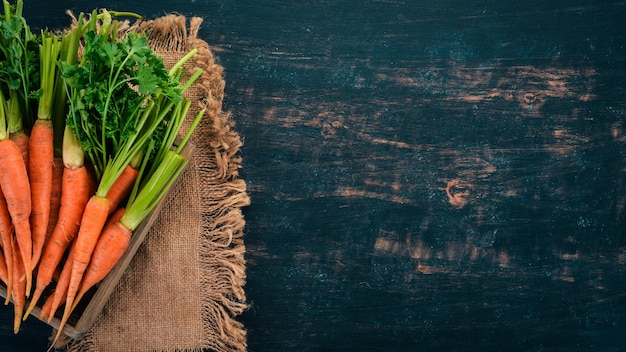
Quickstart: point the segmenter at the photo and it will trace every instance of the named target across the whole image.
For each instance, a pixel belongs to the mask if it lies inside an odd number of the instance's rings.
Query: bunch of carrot
[[[119,36],[116,16],[137,16],[133,14],[103,10],[81,15],[70,30],[59,34],[43,31],[37,36],[31,32],[22,14],[22,0],[13,5],[4,0],[4,16],[0,19],[0,123],[0,277],[6,288],[6,303],[13,302],[15,312],[14,331],[18,333],[21,323],[40,302],[40,319],[50,321],[63,305],[57,339],[74,309],[87,292],[107,275],[127,249],[132,234],[162,199],[188,161],[180,153],[204,113],[197,114],[183,138],[178,134],[190,108],[190,101],[182,96],[203,72],[199,69],[183,82],[183,64],[197,53],[193,50],[167,71],[161,58],[153,53],[144,36],[131,32]]]

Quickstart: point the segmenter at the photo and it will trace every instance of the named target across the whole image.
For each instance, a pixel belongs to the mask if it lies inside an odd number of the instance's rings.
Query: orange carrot
[[[52,189],[50,203],[50,215],[48,223],[48,227],[46,233],[46,239],[44,245],[44,249],[46,244],[49,240],[55,228],[58,221],[59,210],[61,205],[62,183],[64,166],[61,157],[55,157],[53,165],[52,184]]]
[[[89,194],[91,195],[95,194],[98,187],[99,181],[94,169],[90,164],[84,165],[87,169],[89,180]]]
[[[114,212],[110,216],[106,223],[105,227],[113,224],[120,221],[125,212],[125,208],[121,207],[123,208],[119,208]]]
[[[14,270],[13,277],[13,293],[12,293],[14,308],[14,333],[17,334],[20,328],[23,313],[26,301],[26,282],[20,279],[27,273],[24,266],[23,258],[21,258],[21,252],[19,248],[14,248],[14,259],[13,266]],[[19,247],[19,243],[13,243],[18,247]]]
[[[13,278],[12,277],[12,274],[10,277],[8,270],[5,257],[3,251],[0,251],[0,280],[5,283],[6,286],[9,287],[9,277]]]
[[[71,275],[65,304],[65,309],[56,335],[54,340],[56,341],[60,335],[63,328],[69,318],[73,304],[85,271],[89,263],[92,254],[98,239],[103,229],[109,213],[109,202],[107,198],[96,195],[91,197],[86,206],[81,222],[80,230],[75,239],[74,259],[71,262]]]
[[[107,219],[109,211],[109,201],[105,198],[97,196],[93,196],[88,202],[81,222],[81,226],[78,234],[76,238],[76,247],[73,261],[72,272],[68,294],[68,300],[70,307],[73,302],[74,297],[79,287],[83,275],[90,261],[93,251]]]
[[[54,291],[46,300],[43,306],[42,307],[39,315],[39,319],[43,321],[47,321],[49,323],[52,319],[50,316],[53,302],[54,298]]]
[[[19,132],[11,133],[9,138],[14,141],[17,146],[24,161],[27,170],[29,166],[29,137],[23,130]]]
[[[68,250],[65,256],[64,254],[64,257],[59,264],[55,269],[53,274],[52,277],[52,281],[50,282],[56,282],[58,281],[64,264],[67,258],[67,255],[69,255],[69,251]]]
[[[47,320],[49,323],[53,318],[58,308],[66,299],[71,276],[72,264],[75,252],[75,245],[73,243],[69,251],[68,257],[64,264],[60,275],[58,279],[54,290],[50,297],[49,296],[44,306],[48,306],[46,314]],[[45,319],[41,315],[40,313],[40,319]]]
[[[89,264],[84,274],[78,293],[75,298],[73,310],[85,293],[92,287],[106,277],[125,252],[129,245],[132,232],[118,221],[123,216],[124,208],[120,208],[111,216],[102,232],[91,257]]]
[[[50,203],[52,188],[52,174],[54,158],[52,122],[50,120],[38,119],[34,124],[31,133],[29,147],[29,178],[31,186],[32,202],[31,220],[32,250],[32,266],[35,267],[39,261],[43,248],[47,231],[50,212]]]
[[[115,181],[109,190],[106,197],[109,199],[110,205],[110,213],[114,212],[118,207],[122,200],[127,196],[131,189],[138,176],[138,169],[134,168],[129,163],[124,169],[122,173]]]
[[[31,209],[31,190],[24,162],[18,148],[12,140],[8,139],[0,140],[0,185],[5,196],[8,210],[15,228],[15,234],[18,246],[20,250],[26,277],[26,293],[30,293],[32,278],[32,266],[31,262],[32,254],[32,241],[29,220]]]
[[[66,167],[63,173],[62,180],[61,206],[59,210],[58,221],[56,226],[51,236],[44,249],[37,271],[35,289],[29,306],[27,310],[26,315],[30,314],[44,290],[51,282],[53,275],[69,245],[74,239],[79,230],[81,219],[90,195],[90,183],[88,173],[86,168],[83,166],[75,169]]]
[[[0,187],[0,244],[2,247],[4,253],[5,265],[7,268],[8,277],[6,282],[7,286],[7,294],[5,304],[8,304],[12,293],[13,281],[13,227],[7,207],[5,197]]]

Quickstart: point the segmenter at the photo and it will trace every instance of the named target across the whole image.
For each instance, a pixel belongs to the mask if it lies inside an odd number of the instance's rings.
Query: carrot
[[[62,183],[64,166],[61,157],[55,157],[53,163],[52,186],[51,196],[50,203],[50,215],[48,223],[48,227],[46,233],[46,239],[44,245],[44,249],[46,244],[49,240],[55,228],[58,221],[59,210],[61,205]]]
[[[22,259],[26,277],[26,292],[30,292],[32,279],[32,267],[31,263],[32,253],[32,242],[29,219],[31,211],[31,190],[25,163],[18,147],[13,140],[9,139],[9,133],[7,125],[7,115],[10,115],[5,98],[4,94],[0,92],[0,187],[5,197],[8,211],[11,218]],[[13,273],[17,272],[14,267]]]
[[[14,270],[13,277],[13,289],[14,319],[14,333],[18,334],[20,327],[23,313],[26,301],[26,281],[19,279],[28,273],[24,266],[23,258],[21,258],[21,252],[17,247],[14,251],[14,259],[13,266]],[[14,244],[19,247],[19,242]]]
[[[108,192],[106,196],[109,200],[110,206],[110,213],[114,212],[118,207],[122,200],[127,196],[135,182],[138,176],[139,170],[129,164],[124,169],[122,173],[115,181]]]
[[[31,262],[32,252],[32,243],[30,225],[29,219],[31,211],[31,190],[26,171],[26,167],[18,148],[12,140],[8,139],[0,140],[0,185],[5,196],[8,210],[15,228],[15,234],[23,263],[23,267],[26,273],[26,292],[30,292],[32,279],[32,266]]]
[[[8,270],[5,256],[4,255],[3,251],[0,251],[0,280],[5,283],[6,286],[9,287],[9,276],[12,280],[12,275],[10,276]]]
[[[39,261],[43,248],[47,231],[50,214],[50,203],[52,188],[52,174],[54,157],[53,144],[53,132],[51,120],[38,119],[35,123],[31,132],[29,148],[29,178],[31,186],[32,202],[31,223],[33,255],[32,256],[32,266],[35,267]]]
[[[59,264],[78,231],[85,206],[91,194],[91,183],[88,176],[88,171],[84,164],[84,152],[73,134],[65,124],[68,104],[66,92],[67,86],[60,70],[55,70],[57,54],[60,60],[68,64],[74,64],[77,60],[78,46],[81,33],[80,26],[76,26],[68,33],[62,37],[59,44],[53,35],[46,35],[40,48],[43,57],[47,58],[47,62],[40,61],[42,71],[47,82],[42,82],[42,89],[47,95],[39,100],[38,117],[49,118],[53,120],[53,145],[55,155],[61,155],[61,160],[55,157],[54,170],[58,170],[58,183],[53,175],[53,186],[59,184],[58,203],[54,201],[56,192],[52,190],[50,218],[48,225],[48,237],[45,242],[42,256],[37,269],[36,286],[31,301],[24,318],[32,311],[43,292],[53,279],[60,278],[60,272],[63,266]],[[54,294],[47,299],[40,314],[40,320],[46,317],[45,311],[51,307],[53,300]],[[81,14],[77,23],[82,23],[83,15]],[[69,280],[69,270],[67,275]]]
[[[99,282],[106,277],[125,252],[129,245],[132,233],[131,230],[119,222],[124,213],[124,208],[120,208],[111,216],[101,234],[95,247],[88,266],[84,275],[75,299],[73,310],[85,293]]]
[[[88,265],[99,236],[103,229],[109,213],[109,200],[105,197],[96,195],[91,197],[86,206],[81,222],[80,230],[75,239],[74,256],[68,268],[71,268],[71,274],[65,304],[65,308],[57,336],[58,337],[69,316],[84,273]]]
[[[31,183],[32,199],[32,209],[31,220],[33,244],[32,264],[34,268],[39,261],[45,240],[50,213],[50,200],[52,188],[52,170],[54,158],[53,128],[51,119],[55,85],[57,61],[61,47],[61,43],[56,36],[45,30],[41,37],[41,42],[39,46],[40,80],[40,92],[38,99],[37,119],[32,127],[29,146],[29,178]]]
[[[99,180],[94,169],[91,165],[85,165],[86,168],[88,173],[89,181],[89,194],[91,195],[95,194],[98,187],[98,184]]]
[[[48,306],[46,314],[47,320],[49,322],[53,319],[56,312],[59,306],[63,303],[66,298],[71,276],[71,272],[73,260],[75,253],[75,246],[76,245],[72,244],[67,259],[64,264],[60,275],[58,279],[54,290],[50,297],[48,297],[44,306]],[[40,315],[40,318],[43,319],[45,318]],[[47,304],[49,300],[50,304]]]
[[[49,323],[52,319],[50,316],[54,299],[55,293],[54,291],[46,300],[41,308],[39,315],[39,319],[43,321],[47,321]]]
[[[100,236],[109,213],[109,202],[106,198],[95,195],[89,200],[85,209],[78,235],[75,239],[76,243],[75,255],[73,259],[72,274],[68,291],[68,300],[70,307],[71,305],[85,270],[88,265],[99,236]]]
[[[105,223],[105,228],[108,226],[120,221],[125,212],[125,208],[121,207],[123,208],[119,208],[109,216],[109,217],[106,224]],[[104,231],[103,229],[103,234],[101,234],[101,237],[104,233]]]
[[[72,245],[67,252],[67,258],[58,265],[53,276],[53,280],[55,281],[55,286],[53,291],[47,298],[40,310],[39,317],[40,320],[50,323],[59,306],[64,300],[66,296],[69,283],[69,279],[71,274],[71,270],[66,270],[64,273],[63,270],[69,261],[70,264],[73,257],[73,250],[74,246]]]
[[[79,230],[81,219],[90,196],[89,189],[89,181],[86,167],[83,166],[75,169],[65,168],[63,175],[63,182],[61,198],[61,207],[59,210],[59,219],[52,235],[46,245],[37,271],[35,288],[30,305],[27,310],[27,315],[33,309],[44,290],[51,282],[55,270],[62,259],[65,252],[69,245],[74,239]]]
[[[5,197],[0,187],[0,243],[2,246],[8,276],[6,281],[7,287],[7,294],[5,304],[8,304],[12,293],[13,281],[13,227],[7,207]]]
[[[22,131],[15,133],[10,133],[10,139],[13,140],[19,149],[27,169],[28,171],[29,164],[28,159],[29,161],[29,147],[30,139],[28,135]]]

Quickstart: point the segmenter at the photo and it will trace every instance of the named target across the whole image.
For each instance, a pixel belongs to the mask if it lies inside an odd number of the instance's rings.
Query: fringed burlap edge
[[[241,165],[239,150],[242,144],[239,136],[233,129],[234,124],[229,114],[222,111],[225,82],[222,75],[224,69],[216,63],[208,44],[197,36],[203,19],[196,17],[191,18],[187,27],[187,17],[171,14],[154,20],[137,22],[128,28],[146,34],[149,43],[156,53],[179,52],[183,55],[194,48],[198,49],[198,53],[186,67],[200,67],[205,71],[195,86],[202,90],[204,97],[196,111],[206,107],[206,113],[203,122],[197,127],[193,141],[196,147],[194,154],[195,173],[200,183],[202,211],[200,243],[202,297],[204,304],[203,319],[204,337],[203,346],[190,348],[183,351],[199,351],[210,350],[219,352],[236,351],[245,351],[247,347],[246,332],[242,323],[236,319],[247,307],[244,287],[246,278],[243,233],[245,223],[241,208],[250,204],[245,182],[238,178]],[[83,340],[71,342],[68,352],[98,352],[98,347],[89,332]],[[157,345],[154,350],[159,350]]]

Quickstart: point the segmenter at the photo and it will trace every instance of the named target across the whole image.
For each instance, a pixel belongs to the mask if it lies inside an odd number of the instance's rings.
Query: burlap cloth
[[[208,44],[197,36],[202,20],[198,18],[187,19],[177,15],[169,15],[157,19],[133,24],[133,29],[146,33],[155,52],[163,57],[169,67],[193,48],[199,48],[199,53],[187,66],[190,70],[198,66],[205,70],[200,82],[195,84],[188,93],[193,102],[193,107],[189,114],[194,117],[201,107],[208,108],[204,120],[198,127],[192,140],[196,147],[192,160],[180,179],[160,215],[95,325],[83,340],[69,342],[66,350],[74,352],[195,351],[246,351],[246,331],[237,318],[247,307],[244,289],[245,267],[243,233],[244,221],[241,208],[249,204],[245,182],[237,177],[241,162],[239,152],[241,141],[233,126],[230,116],[221,110],[225,84],[222,74],[223,68],[215,62]]]

